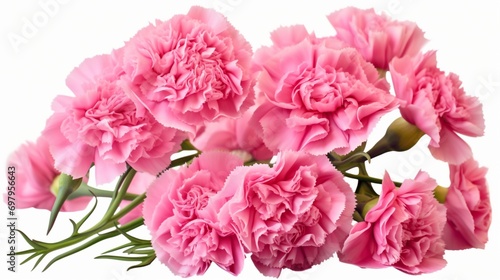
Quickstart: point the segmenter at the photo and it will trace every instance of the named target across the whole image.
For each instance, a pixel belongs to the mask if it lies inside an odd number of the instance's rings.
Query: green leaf
[[[20,230],[16,229],[16,231],[20,233],[23,238],[32,248],[37,249],[46,249],[46,247],[40,245],[35,241],[30,239],[25,233]]]
[[[98,202],[97,196],[95,196],[95,194],[91,192],[94,196],[95,200],[95,202],[93,206],[89,212],[77,223],[75,224],[76,223],[72,220],[69,220],[72,222],[73,226],[73,232],[72,236],[76,234],[78,234],[78,232],[81,227],[87,220],[95,210],[97,206]]]
[[[32,259],[44,253],[40,252],[35,252],[35,253],[28,257],[28,258],[21,262],[21,266],[22,265],[28,262]]]
[[[131,243],[126,243],[128,244],[124,244],[114,248],[106,251],[102,253],[102,255],[110,253],[122,249],[133,246],[133,244]]]
[[[127,270],[128,271],[132,269],[143,267],[144,267],[151,264],[155,259],[156,257],[156,255],[152,254],[154,255],[149,256],[147,259],[143,260],[140,264],[129,267]]]
[[[132,248],[124,252],[129,254],[144,255],[149,255],[155,252],[151,249],[142,249],[151,246],[143,246],[143,248],[136,248],[132,249]]]
[[[133,257],[123,256],[105,255],[101,255],[103,256],[98,256],[94,258],[97,259],[109,259],[121,261],[141,261],[145,258],[143,257]]]
[[[130,235],[124,231],[120,228],[118,228],[116,223],[115,222],[115,226],[118,231],[125,237],[130,241],[133,243],[143,243],[148,241],[142,239],[136,238]]]
[[[42,254],[38,260],[36,262],[32,269],[32,271],[37,267],[47,254]]]

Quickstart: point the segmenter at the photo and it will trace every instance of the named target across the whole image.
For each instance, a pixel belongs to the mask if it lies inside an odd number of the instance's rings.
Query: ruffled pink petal
[[[445,126],[441,128],[440,135],[440,141],[438,146],[429,145],[429,149],[432,155],[437,159],[453,164],[457,165],[464,162],[468,159],[472,157],[472,152],[470,146],[454,132]]]

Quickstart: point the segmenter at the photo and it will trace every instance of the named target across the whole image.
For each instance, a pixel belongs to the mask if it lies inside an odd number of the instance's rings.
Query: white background
[[[156,19],[165,20],[178,13],[186,13],[191,5],[196,4],[220,9],[255,48],[270,43],[269,32],[282,25],[303,24],[320,36],[333,34],[333,30],[326,19],[326,15],[351,3],[364,8],[372,7],[397,19],[415,21],[425,32],[430,42],[426,48],[438,50],[438,63],[443,70],[458,73],[468,94],[479,96],[483,102],[487,128],[485,137],[468,140],[479,163],[489,168],[488,178],[490,185],[494,212],[489,241],[485,250],[447,251],[445,257],[449,262],[446,268],[436,273],[420,276],[408,276],[394,269],[366,270],[338,262],[336,257],[308,271],[296,273],[284,270],[280,279],[445,279],[449,280],[468,279],[500,279],[497,265],[500,255],[499,220],[496,211],[500,202],[500,192],[497,185],[500,173],[496,148],[499,139],[498,116],[500,85],[500,44],[498,28],[500,24],[500,10],[495,1],[467,1],[462,2],[430,1],[280,1],[232,0],[184,1],[151,0],[126,2],[122,1],[72,0],[60,1],[49,15],[40,5],[48,0],[36,1],[2,1],[0,5],[0,46],[1,50],[0,75],[2,97],[0,114],[2,142],[0,146],[0,159],[3,165],[8,155],[24,141],[36,139],[51,113],[50,103],[57,94],[70,94],[65,85],[66,75],[84,59],[119,47],[139,29]],[[82,279],[108,280],[176,279],[165,266],[156,261],[150,267],[124,272],[129,264],[113,261],[92,259],[118,242],[105,242],[61,261],[44,273],[40,272],[47,259],[34,272],[30,272],[33,262],[17,267],[18,273],[7,272],[7,227],[0,226],[1,274],[13,279]],[[448,184],[448,170],[446,164],[434,161],[425,148],[425,137],[418,146],[406,153],[389,155],[374,160],[369,168],[374,176],[380,176],[384,169],[388,169],[395,180],[413,176],[420,168],[428,171],[443,185]],[[28,209],[18,211],[18,227],[34,238],[45,241],[58,240],[69,234],[69,218],[80,218],[84,213],[62,214],[49,237],[45,235],[48,211]],[[264,279],[247,259],[240,279]],[[369,141],[374,141],[383,133],[388,123],[396,117],[397,112],[382,119]],[[234,278],[213,265],[204,276],[195,279]],[[22,36],[22,42],[16,45],[11,42],[12,36]],[[2,220],[6,221],[7,208],[2,207]],[[146,232],[138,231],[138,236],[147,237]],[[37,29],[26,30],[31,22]],[[27,246],[18,238],[22,250]],[[98,212],[103,210],[105,203],[101,203]]]

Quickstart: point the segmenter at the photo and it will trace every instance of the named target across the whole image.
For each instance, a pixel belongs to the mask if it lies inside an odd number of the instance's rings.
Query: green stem
[[[129,186],[136,172],[133,168],[129,168],[126,173],[121,176],[116,186],[115,191],[112,197],[112,200],[106,212],[100,221],[95,225],[88,230],[81,234],[91,233],[89,234],[92,235],[107,228],[113,224],[116,220],[113,219],[113,215],[114,215],[126,193]],[[139,196],[132,200],[135,201]],[[126,214],[127,213],[123,213],[122,216]]]
[[[47,270],[52,264],[59,260],[78,252],[91,246],[99,242],[121,234],[123,232],[127,232],[140,226],[143,224],[143,218],[138,218],[128,223],[120,228],[120,230],[116,230],[102,234],[85,243],[58,256],[51,260],[45,267],[43,271]],[[59,242],[54,244],[59,244],[59,246],[51,248],[51,251],[54,251],[69,246],[69,245],[60,246],[64,244]],[[89,237],[88,236],[78,241],[82,241]]]
[[[63,240],[56,243],[43,243],[44,246],[53,251],[67,247],[73,245],[82,241],[99,232],[106,230],[115,226],[116,222],[134,208],[144,201],[145,197],[145,193],[140,195],[125,207],[114,215],[111,219],[105,223],[101,225],[96,225],[90,229],[76,235],[71,236]]]
[[[361,164],[363,164],[367,159],[370,163],[371,158],[370,155],[364,152],[358,152],[356,153],[351,155],[346,158],[342,159],[339,159],[333,156],[332,154],[328,153],[327,156],[329,159],[332,165],[338,170],[342,172],[344,172],[353,168],[357,167]]]
[[[167,170],[174,167],[182,165],[190,161],[199,155],[200,155],[200,152],[197,152],[197,153],[176,159],[171,161],[170,165],[168,166]]]
[[[382,179],[376,178],[370,176],[362,175],[358,175],[346,172],[343,172],[343,175],[346,177],[354,179],[366,181],[379,184],[382,184]],[[399,187],[403,183],[394,181],[394,184]]]
[[[355,192],[357,194],[362,194],[367,196],[371,198],[376,197],[378,196],[377,192],[373,189],[371,182],[364,180],[358,180],[358,183]],[[358,175],[363,176],[368,176],[368,171],[367,173],[366,167],[364,163],[359,163],[361,164],[358,164],[359,171]]]
[[[131,202],[117,213],[117,210],[121,202],[127,195],[127,191],[132,181],[136,171],[130,168],[119,179],[114,191],[111,195],[112,200],[106,212],[100,221],[89,229],[78,233],[78,229],[86,218],[76,225],[73,221],[74,229],[73,235],[61,241],[54,243],[46,243],[38,241],[33,245],[36,250],[30,258],[32,258],[37,255],[41,255],[35,266],[49,253],[81,242],[97,234],[99,235],[91,240],[81,245],[58,256],[50,261],[44,270],[45,270],[56,261],[80,251],[94,244],[103,240],[120,234],[143,224],[143,218],[137,219],[123,226],[118,230],[102,234],[100,232],[116,226],[119,219],[124,216],[144,201],[146,194],[134,195]],[[90,192],[90,187],[86,189]]]
[[[80,235],[93,235],[97,233],[107,229],[113,227],[117,221],[128,213],[133,209],[143,202],[146,196],[145,192],[144,194],[139,195],[126,206],[122,208],[122,209],[112,216],[105,222],[103,224],[103,220],[101,220],[101,225],[98,224],[86,231],[79,234]]]
[[[88,196],[104,197],[108,198],[112,198],[114,194],[114,191],[110,191],[96,188],[90,186],[83,182],[82,182],[81,186],[74,192],[68,197],[68,201],[79,197]],[[130,193],[126,193],[123,198],[125,200],[131,200],[135,199],[138,195]]]
[[[115,213],[124,197],[136,173],[135,169],[130,168],[124,177],[123,183],[116,186],[115,190],[116,194],[116,196],[112,198],[112,201],[108,209],[104,215],[102,219],[103,221],[110,220],[110,219]]]
[[[143,202],[146,197],[146,193],[142,193],[144,194],[139,195],[126,206],[124,207],[114,215],[112,216],[111,221],[116,221],[124,216],[133,209]]]

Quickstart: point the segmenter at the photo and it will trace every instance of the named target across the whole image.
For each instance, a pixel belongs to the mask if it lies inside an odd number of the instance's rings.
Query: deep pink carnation
[[[11,166],[15,168],[14,176],[15,188],[15,206],[20,209],[33,207],[34,208],[51,210],[56,198],[55,194],[51,192],[51,186],[56,178],[60,173],[54,167],[54,161],[49,151],[48,139],[40,136],[35,143],[29,142],[22,145],[13,153],[9,157],[7,161],[7,166]],[[62,206],[61,211],[77,211],[85,209],[92,197],[80,197],[70,200],[66,200]],[[4,194],[4,201],[8,203],[7,194]]]
[[[469,136],[481,136],[484,132],[484,122],[482,106],[477,97],[467,96],[457,75],[451,73],[447,75],[437,67],[436,52],[431,51],[424,54],[420,54],[413,57],[406,57],[394,59],[390,66],[390,71],[396,96],[401,100],[400,112],[405,120],[414,125],[431,137],[429,148],[435,158],[457,165],[472,157],[472,153],[468,144],[457,135],[458,133]]]
[[[242,117],[236,119],[230,118],[222,118],[215,122],[207,123],[191,141],[196,148],[203,151],[216,150],[222,150],[231,151],[237,153],[242,153],[242,155],[246,156],[246,160],[269,160],[272,158],[273,154],[265,145],[262,138],[257,134],[255,132],[255,128],[249,125],[249,121],[253,115],[257,107],[253,106],[244,113]]]
[[[209,200],[221,189],[228,174],[236,167],[243,164],[239,157],[223,152],[205,152],[197,158],[188,166],[183,166],[178,169],[170,169],[153,182],[147,191],[143,211],[145,223],[151,234],[153,247],[159,260],[168,267],[173,273],[184,277],[204,274],[212,262],[234,275],[239,274],[242,269],[244,258],[243,248],[235,235],[227,231],[222,231],[217,220],[217,213],[220,207],[214,208]]]
[[[363,56],[368,61],[374,64],[374,66],[381,69],[388,70],[390,61],[396,57],[401,57],[407,55],[416,55],[427,41],[424,37],[424,33],[414,22],[404,21],[403,22],[392,20],[389,17],[375,13],[374,9],[361,9],[353,7],[348,7],[332,13],[328,17],[328,19],[335,29],[337,33],[336,37],[347,43],[348,45],[357,49]]]
[[[326,157],[299,152],[283,152],[278,155],[277,161],[272,168],[267,165],[257,165],[238,167],[229,175],[223,189],[213,201],[226,200],[219,213],[219,219],[224,228],[234,231],[240,238],[247,252],[252,253],[252,260],[261,273],[268,276],[278,277],[282,269],[304,270],[329,258],[340,249],[351,227],[351,222],[355,204],[354,194],[341,173],[334,169]]]
[[[266,99],[255,112],[252,125],[259,128],[265,143],[274,153],[280,150],[304,151],[318,155],[327,153],[333,150],[340,154],[346,154],[364,142],[380,117],[396,107],[395,98],[388,93],[389,86],[385,79],[380,79],[377,70],[369,63],[365,61],[355,49],[346,47],[340,42],[333,38],[318,39],[313,35],[308,34],[302,25],[277,29],[272,35],[274,46],[261,48],[256,54],[254,69],[261,69],[257,79],[256,91],[258,95],[265,95]]]
[[[450,177],[451,183],[446,197],[445,204],[447,211],[447,222],[444,231],[444,239],[446,243],[446,249],[457,250],[472,248],[484,248],[488,240],[488,232],[492,219],[492,213],[490,197],[486,177],[487,169],[478,165],[477,161],[471,158],[460,165],[450,165]]]
[[[55,160],[55,167],[62,172],[77,178],[85,176],[93,162],[95,166],[96,180],[97,184],[109,182],[125,171],[127,163],[138,171],[156,174],[167,167],[170,163],[170,156],[180,149],[180,143],[185,136],[174,129],[165,127],[156,121],[151,114],[146,112],[140,117],[136,115],[136,106],[125,94],[117,82],[123,73],[119,64],[121,55],[121,49],[110,55],[102,55],[87,59],[77,68],[71,72],[67,79],[67,84],[76,96],[57,96],[53,103],[54,113],[47,122],[45,132],[50,141],[50,150]]]
[[[209,9],[195,6],[191,8],[187,15],[178,15],[164,22],[158,20],[155,25],[150,25],[138,32],[125,46],[124,64],[126,75],[122,78],[128,94],[132,97],[138,106],[151,112],[159,122],[166,126],[194,133],[197,126],[202,125],[204,121],[211,121],[220,116],[237,117],[251,105],[252,90],[249,69],[252,53],[251,46],[226,19],[222,14]]]
[[[391,266],[410,274],[417,274],[434,272],[444,267],[447,263],[443,258],[445,250],[445,244],[442,238],[443,229],[446,222],[446,208],[433,197],[433,190],[438,184],[424,172],[420,172],[414,180],[405,180],[398,189],[386,172],[382,184],[382,192],[376,205],[367,212],[363,221],[354,225],[338,258],[343,262],[354,264],[364,268],[381,268]]]

